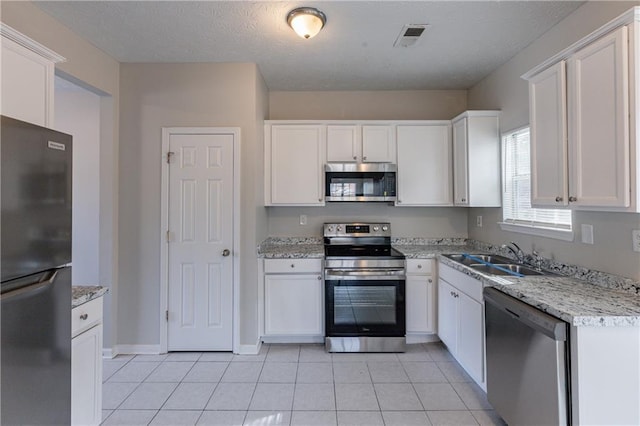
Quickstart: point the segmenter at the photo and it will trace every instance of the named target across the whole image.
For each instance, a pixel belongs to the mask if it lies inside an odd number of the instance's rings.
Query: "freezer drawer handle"
[[[33,282],[12,291],[9,291],[0,295],[0,300],[5,300],[9,298],[14,297],[26,293],[39,291],[43,289],[54,282],[58,273],[58,269],[54,270],[50,270],[34,279]]]

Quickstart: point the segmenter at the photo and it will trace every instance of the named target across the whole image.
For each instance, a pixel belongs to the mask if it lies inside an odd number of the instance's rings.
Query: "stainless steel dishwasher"
[[[563,425],[570,424],[570,398],[568,374],[568,324],[531,306],[492,288],[485,288],[483,292],[485,303],[487,382],[487,396],[490,403],[502,418],[510,425]]]

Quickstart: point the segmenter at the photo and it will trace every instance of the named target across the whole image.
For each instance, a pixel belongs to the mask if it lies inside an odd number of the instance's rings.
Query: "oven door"
[[[325,270],[325,324],[326,336],[335,337],[367,336],[374,337],[405,337],[405,282],[404,271],[392,271],[385,273],[370,271],[343,271]]]

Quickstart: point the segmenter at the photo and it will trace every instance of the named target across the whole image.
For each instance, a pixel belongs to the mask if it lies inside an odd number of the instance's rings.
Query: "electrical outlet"
[[[582,224],[581,227],[581,239],[582,243],[589,244],[594,244],[593,225],[586,224]]]
[[[307,215],[300,215],[299,222],[300,225],[307,225]]]
[[[476,218],[476,226],[478,227],[482,227],[482,216],[480,215],[479,214]]]
[[[633,230],[632,232],[633,246],[633,250],[636,252],[640,252],[640,230]]]

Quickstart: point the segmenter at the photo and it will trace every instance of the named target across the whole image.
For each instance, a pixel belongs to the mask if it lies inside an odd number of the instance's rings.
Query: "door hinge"
[[[166,310],[165,315],[166,320],[168,323],[169,319],[169,312],[170,311]]]
[[[170,152],[167,152],[166,160],[167,164],[169,164],[171,163],[171,159],[174,154],[175,156],[175,152],[168,151]]]
[[[166,242],[169,243],[170,241],[170,232],[168,229],[166,232]]]

